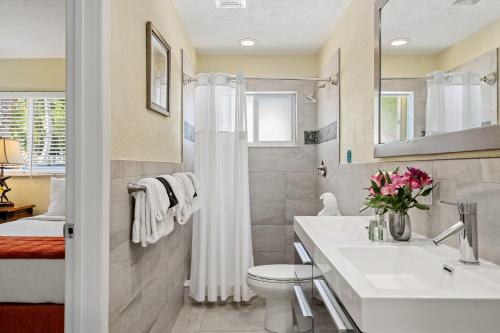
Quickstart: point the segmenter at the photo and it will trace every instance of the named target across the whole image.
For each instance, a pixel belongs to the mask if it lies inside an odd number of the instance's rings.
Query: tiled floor
[[[235,303],[203,305],[195,304],[185,304],[182,309],[171,333],[263,333],[267,332],[263,327],[265,311],[265,306],[262,301],[257,299],[246,305],[240,305]]]

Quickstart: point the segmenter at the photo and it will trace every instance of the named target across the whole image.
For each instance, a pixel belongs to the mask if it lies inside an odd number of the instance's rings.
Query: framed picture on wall
[[[158,112],[166,116],[170,116],[170,83],[171,53],[169,45],[160,33],[151,22],[147,22],[146,29],[146,58],[147,98],[146,105],[148,109]]]

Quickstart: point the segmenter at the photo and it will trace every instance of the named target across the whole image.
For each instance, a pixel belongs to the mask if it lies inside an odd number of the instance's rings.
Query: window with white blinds
[[[23,155],[27,164],[21,171],[25,173],[64,173],[66,146],[66,123],[65,94],[49,92],[0,92],[0,137],[12,138],[20,141]]]

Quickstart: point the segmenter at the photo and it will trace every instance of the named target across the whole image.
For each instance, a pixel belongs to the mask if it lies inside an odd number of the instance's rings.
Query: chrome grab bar
[[[322,279],[313,279],[314,285],[322,299],[329,313],[331,318],[339,332],[342,333],[353,332],[353,328],[340,306],[331,292],[325,281]]]
[[[294,242],[294,246],[297,252],[302,263],[308,265],[308,264],[312,264],[312,260],[307,253],[307,252],[304,247],[300,242]]]
[[[305,295],[302,289],[299,285],[294,285],[294,292],[302,313],[302,316],[306,318],[312,318],[312,311],[308,303]]]

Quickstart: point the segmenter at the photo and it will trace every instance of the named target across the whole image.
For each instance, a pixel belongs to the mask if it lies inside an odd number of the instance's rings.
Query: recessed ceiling
[[[65,0],[0,0],[0,58],[65,58]]]
[[[382,10],[382,45],[384,54],[411,54],[430,55],[438,53],[480,30],[500,18],[500,0],[482,0],[474,5],[452,5],[453,0],[390,0]],[[401,38],[408,39],[410,43],[401,47],[394,47],[390,45],[392,40]]]
[[[245,9],[217,9],[214,0],[175,0],[177,10],[196,49],[200,54],[314,54],[318,52],[331,33],[338,18],[349,0],[247,0]],[[243,48],[238,41],[244,38],[251,38],[257,40],[257,45],[251,48]]]

